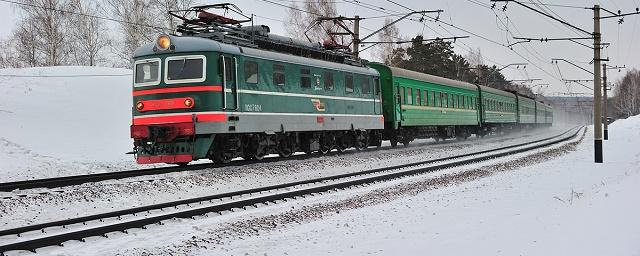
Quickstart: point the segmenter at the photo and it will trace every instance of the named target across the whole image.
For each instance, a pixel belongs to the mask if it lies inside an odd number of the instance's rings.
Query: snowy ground
[[[178,254],[201,255],[501,255],[640,255],[640,199],[640,150],[637,146],[639,138],[640,117],[621,120],[610,126],[611,139],[605,143],[605,164],[593,164],[591,129],[582,142],[577,139],[563,145],[488,163],[447,171],[447,175],[430,174],[280,204],[193,220],[179,220],[125,234],[113,233],[107,238],[90,238],[87,243],[69,241],[62,247],[50,247],[39,251],[44,254],[65,255],[111,255],[115,254],[154,255]]]
[[[41,68],[11,69],[0,69],[0,139],[0,182],[133,169],[152,167],[136,165],[132,156],[123,154],[132,150],[132,141],[129,137],[129,126],[131,122],[131,71],[126,69],[87,67],[45,67]],[[504,139],[541,135],[545,131],[533,131],[524,135],[518,134],[491,139],[487,141],[499,142]],[[432,145],[434,140],[414,142],[413,145]],[[457,148],[476,145],[481,143],[461,144]],[[557,126],[551,132],[559,131],[563,127]]]
[[[234,255],[359,255],[364,254],[393,255],[640,255],[640,206],[640,166],[640,116],[611,124],[611,140],[605,143],[605,164],[593,165],[591,130],[575,150],[569,144],[545,151],[387,183],[208,218],[175,221],[163,226],[122,234],[111,234],[109,239],[91,238],[88,243],[67,242],[64,248],[45,248],[40,253],[62,255],[165,254]],[[0,70],[0,74],[28,76],[61,76],[90,74],[119,75],[100,77],[0,77],[0,181],[127,169],[136,167],[130,156],[122,154],[131,148],[128,132],[130,121],[130,71],[122,69],[59,67],[13,70]],[[503,136],[437,144],[430,140],[420,141],[407,148],[375,150],[272,163],[260,163],[95,183],[59,189],[17,191],[0,194],[0,211],[2,229],[137,206],[342,173],[454,155],[534,140],[565,131],[563,126]]]
[[[47,68],[0,69],[0,163],[1,181],[14,180],[108,171],[114,169],[129,168],[135,166],[131,156],[123,154],[132,150],[132,142],[128,135],[131,118],[131,70],[122,69],[87,67],[45,67]]]

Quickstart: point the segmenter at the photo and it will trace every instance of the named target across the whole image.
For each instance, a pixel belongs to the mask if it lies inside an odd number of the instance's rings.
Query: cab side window
[[[361,76],[361,94],[366,95],[370,94],[371,92],[371,86],[370,82],[369,77],[363,76]]]
[[[353,77],[353,75],[346,75],[345,78],[345,89],[347,93],[351,93],[354,92]]]
[[[286,79],[285,73],[285,69],[284,65],[274,64],[273,67],[273,83],[274,85],[283,86],[285,85]]]
[[[324,74],[324,86],[325,90],[333,90],[334,84],[333,77],[333,73],[328,71],[325,71]]]
[[[306,69],[304,68],[300,70],[300,84],[302,88],[311,88],[311,75],[310,69]]]
[[[249,84],[257,84],[258,82],[258,64],[254,61],[245,61],[244,64],[245,82]]]

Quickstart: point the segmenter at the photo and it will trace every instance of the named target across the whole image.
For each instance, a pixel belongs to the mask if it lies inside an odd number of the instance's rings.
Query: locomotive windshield
[[[205,60],[204,56],[190,56],[186,57],[175,57],[167,58],[166,77],[166,82],[172,81],[175,82],[193,82],[204,81],[205,73]]]

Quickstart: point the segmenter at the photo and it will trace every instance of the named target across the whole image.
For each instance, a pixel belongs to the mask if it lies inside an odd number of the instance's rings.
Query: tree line
[[[19,4],[13,4],[19,18],[11,35],[0,43],[3,50],[0,54],[0,68],[13,67],[29,67],[71,65],[129,67],[132,53],[138,47],[153,40],[160,33],[168,33],[174,31],[177,21],[166,13],[170,10],[183,9],[192,5],[194,0],[31,0],[18,0]]]
[[[614,97],[610,101],[614,107],[613,116],[615,119],[624,118],[640,114],[640,71],[636,69],[628,70],[624,77],[617,81],[614,88]]]

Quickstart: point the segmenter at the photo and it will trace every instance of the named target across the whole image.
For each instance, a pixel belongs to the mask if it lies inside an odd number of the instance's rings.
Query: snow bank
[[[90,67],[43,67],[45,68],[0,69],[0,172],[4,173],[0,181],[25,179],[35,177],[49,177],[64,173],[66,169],[84,170],[90,172],[112,168],[116,165],[122,166],[133,165],[132,156],[123,154],[132,149],[132,143],[129,137],[129,127],[131,120],[131,71],[126,69]]]

